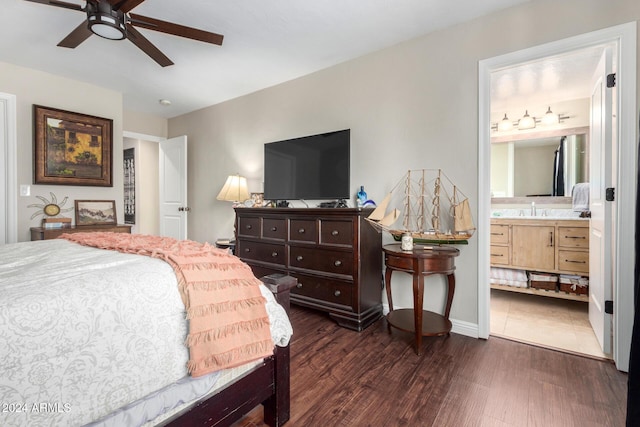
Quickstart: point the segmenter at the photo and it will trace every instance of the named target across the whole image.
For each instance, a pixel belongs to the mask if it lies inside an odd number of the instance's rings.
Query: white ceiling
[[[547,57],[539,60],[521,64],[517,66],[491,73],[491,112],[500,116],[506,113],[513,118],[517,118],[524,114],[524,108],[535,106],[550,106],[554,103],[589,98],[591,93],[592,78],[603,51],[604,46],[595,46],[555,56]]]
[[[174,62],[173,66],[162,68],[127,40],[111,41],[92,36],[74,50],[55,46],[86,17],[81,12],[20,0],[2,0],[2,12],[0,18],[0,60],[103,86],[124,93],[124,109],[172,117],[278,84],[421,35],[531,0],[360,0],[326,0],[318,1],[282,0],[148,0],[131,11],[135,13],[225,35],[222,47],[142,29],[142,33]],[[170,107],[159,106],[158,99],[168,99],[173,103]],[[65,0],[69,3],[84,4],[83,0]]]

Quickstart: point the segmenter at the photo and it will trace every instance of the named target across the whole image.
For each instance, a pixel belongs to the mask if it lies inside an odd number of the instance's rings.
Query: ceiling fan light
[[[511,130],[513,126],[512,122],[508,119],[507,115],[505,112],[504,118],[499,122],[498,126],[498,130],[501,131],[507,131]]]
[[[518,129],[521,130],[531,129],[535,128],[536,124],[535,119],[532,117],[528,115],[528,111],[526,110],[524,116],[519,120],[518,125]]]
[[[112,40],[123,40],[126,36],[126,28],[124,20],[124,14],[119,11],[113,11],[110,3],[105,1],[97,3],[87,2],[87,12],[89,29],[98,36]]]

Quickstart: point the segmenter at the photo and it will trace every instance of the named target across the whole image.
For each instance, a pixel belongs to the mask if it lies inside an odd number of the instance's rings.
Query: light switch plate
[[[25,196],[30,196],[30,185],[20,185],[20,196],[27,197]]]

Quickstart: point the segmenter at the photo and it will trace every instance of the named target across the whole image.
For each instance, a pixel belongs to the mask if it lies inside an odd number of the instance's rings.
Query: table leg
[[[447,298],[445,307],[444,316],[447,319],[449,319],[449,316],[453,298],[454,297],[455,287],[455,276],[452,272],[451,274],[447,275],[448,287]]]
[[[414,309],[414,320],[416,352],[417,356],[421,354],[422,331],[423,311],[423,301],[424,279],[424,275],[414,273],[413,276]]]
[[[385,285],[387,298],[389,307],[389,311],[393,311],[392,295],[391,288],[391,281],[392,269],[387,267],[385,271]]]

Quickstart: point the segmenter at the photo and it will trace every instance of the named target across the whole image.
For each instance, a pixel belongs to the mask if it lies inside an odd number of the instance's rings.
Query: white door
[[[591,213],[589,259],[590,292],[589,299],[589,319],[604,353],[611,353],[611,315],[604,312],[605,301],[612,299],[612,289],[613,285],[611,255],[612,248],[611,241],[611,225],[612,203],[605,200],[605,193],[607,188],[612,186],[612,102],[612,91],[606,87],[606,76],[611,73],[612,65],[612,52],[610,48],[606,48],[595,72],[592,82],[590,132],[590,207]]]
[[[16,96],[11,94],[0,93],[0,244],[11,243],[17,242],[18,219],[17,196],[16,192],[17,184],[17,142],[16,125],[17,121],[16,104]]]
[[[187,219],[189,209],[187,205],[187,136],[181,136],[160,142],[159,160],[160,235],[180,239],[187,239]]]

